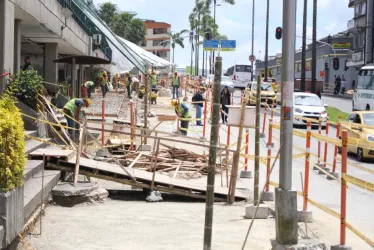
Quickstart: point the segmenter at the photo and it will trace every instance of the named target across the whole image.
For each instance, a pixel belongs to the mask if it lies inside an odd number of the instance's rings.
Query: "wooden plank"
[[[42,156],[44,155],[48,157],[48,156],[52,156],[58,158],[63,158],[63,157],[69,160],[71,160],[68,158],[74,154],[74,152],[73,150],[69,150],[53,148],[40,148],[34,151],[29,154],[31,156]]]
[[[181,166],[182,165],[179,165],[176,170],[173,176],[173,179],[175,179]]]
[[[139,154],[135,159],[128,167],[128,168],[132,168],[135,164],[140,158],[142,155],[142,153],[139,153]]]

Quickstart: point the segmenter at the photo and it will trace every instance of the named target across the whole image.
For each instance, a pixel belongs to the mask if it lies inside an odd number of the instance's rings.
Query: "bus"
[[[374,65],[368,65],[362,67],[359,72],[357,86],[354,92],[353,97],[352,110],[355,111],[367,111],[374,110]]]
[[[251,80],[252,72],[252,70],[251,65],[247,64],[235,64],[235,65],[227,69],[225,76],[227,76],[231,78],[233,82],[235,88],[245,89]]]

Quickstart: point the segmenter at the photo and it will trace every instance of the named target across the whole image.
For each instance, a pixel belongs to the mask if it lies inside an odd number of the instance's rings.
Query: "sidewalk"
[[[341,95],[343,94],[335,95],[332,93],[322,93],[321,95],[323,96],[337,98],[343,99],[347,99],[351,100],[353,99],[353,95],[347,95],[349,94]]]

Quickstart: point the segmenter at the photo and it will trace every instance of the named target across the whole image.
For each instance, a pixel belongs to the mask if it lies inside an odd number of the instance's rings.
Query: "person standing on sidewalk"
[[[344,77],[344,75],[341,81],[341,86],[342,94],[344,95],[345,94],[346,86],[346,81]]]
[[[157,76],[156,71],[153,71],[152,74],[152,91],[156,91],[157,81]]]
[[[227,86],[225,86],[221,93],[221,99],[222,111],[224,112],[221,112],[222,123],[227,123],[227,118],[229,111],[228,107],[226,106],[231,104],[231,96],[230,94]],[[227,114],[224,114],[225,113]]]
[[[203,105],[204,99],[202,89],[199,89],[197,93],[192,97],[192,102],[195,102],[196,112],[196,126],[203,126],[201,119],[202,117],[202,111],[204,104]]]
[[[172,107],[174,108],[175,112],[180,119],[181,121],[181,126],[180,130],[181,134],[187,136],[187,132],[189,124],[189,120],[191,117],[189,111],[189,109],[187,105],[183,103],[181,104],[178,103],[177,100],[173,99],[171,102]]]
[[[29,56],[26,56],[24,59],[24,63],[25,63],[22,69],[23,71],[30,70],[34,70],[33,65],[32,67],[31,61]]]
[[[101,86],[102,94],[102,95],[104,99],[106,94],[109,90],[107,85],[108,77],[107,73],[105,70],[100,77],[99,80],[99,85]]]
[[[126,87],[129,99],[130,97],[131,99],[131,86],[132,80],[130,75],[128,71],[127,73],[126,71],[125,76],[124,82],[126,83]]]
[[[68,132],[70,136],[71,139],[74,139],[74,133],[73,128],[75,128],[79,125],[74,122],[80,120],[81,107],[88,107],[90,106],[92,102],[91,100],[87,98],[81,99],[77,98],[73,98],[64,105],[63,109],[67,123],[68,128],[69,126]]]
[[[173,99],[177,99],[179,97],[178,92],[178,91],[180,84],[180,79],[178,75],[178,71],[177,73],[175,70],[172,83],[173,91]]]

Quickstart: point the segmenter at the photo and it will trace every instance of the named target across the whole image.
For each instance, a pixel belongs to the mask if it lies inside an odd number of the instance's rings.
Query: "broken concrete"
[[[313,216],[312,211],[308,210],[304,212],[302,209],[301,211],[297,211],[297,218],[298,222],[303,222],[312,223],[313,221]]]
[[[252,177],[252,172],[250,171],[246,171],[244,170],[240,172],[240,178],[244,178],[251,179]]]
[[[163,199],[160,192],[158,191],[150,191],[149,195],[146,197],[146,201],[150,202],[154,202],[163,201]]]
[[[269,210],[268,206],[264,204],[260,204],[258,208],[258,210],[256,214],[255,214],[257,206],[253,205],[246,205],[245,210],[245,214],[244,218],[248,219],[252,219],[253,217],[256,219],[267,219],[269,215]]]
[[[272,250],[327,250],[326,244],[324,243],[319,242],[318,240],[310,239],[299,239],[298,244],[292,245],[282,245],[279,243],[274,239],[272,241],[271,239]]]
[[[336,246],[331,246],[331,250],[352,250],[352,247],[344,245],[334,245]]]
[[[264,191],[262,195],[262,201],[274,201],[274,193],[269,191],[270,192]]]

